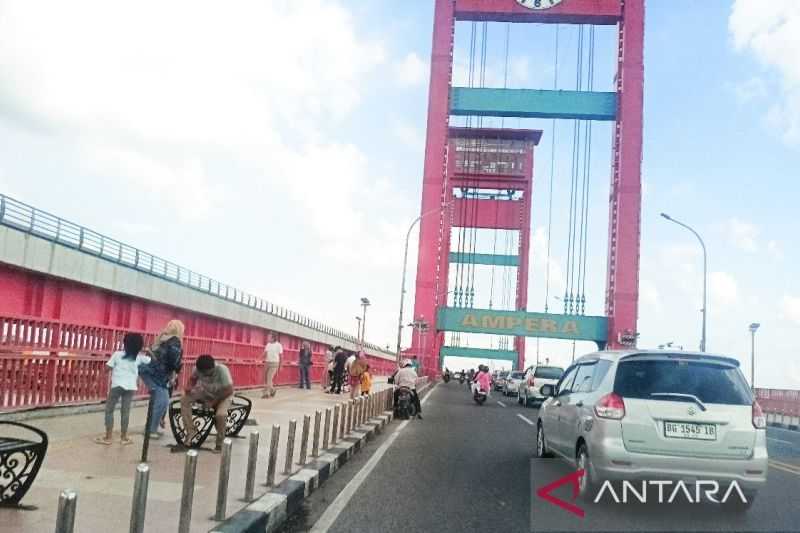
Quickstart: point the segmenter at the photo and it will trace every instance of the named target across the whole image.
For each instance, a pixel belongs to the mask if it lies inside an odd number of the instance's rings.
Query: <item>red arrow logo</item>
[[[557,506],[582,518],[584,517],[585,513],[583,509],[572,503],[561,499],[551,494],[551,492],[565,484],[572,483],[573,489],[572,502],[576,500],[579,493],[579,480],[585,475],[585,471],[581,469],[540,488],[536,492],[537,496]]]

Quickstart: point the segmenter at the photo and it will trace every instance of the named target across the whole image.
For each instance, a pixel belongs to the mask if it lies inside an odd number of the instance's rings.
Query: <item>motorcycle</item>
[[[465,381],[465,378],[463,374],[461,374],[459,378],[459,383],[463,385]]]
[[[474,391],[473,397],[474,401],[479,405],[483,405],[487,398],[487,393],[485,390],[478,388]]]
[[[445,373],[443,376],[443,379],[444,383],[449,383],[449,382],[451,378],[449,373]]]
[[[395,414],[398,419],[405,419],[414,418],[417,413],[411,390],[406,387],[400,387],[397,394],[397,400],[395,406]]]

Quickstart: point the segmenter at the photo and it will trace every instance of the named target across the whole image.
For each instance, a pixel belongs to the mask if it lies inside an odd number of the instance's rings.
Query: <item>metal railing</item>
[[[119,241],[21,202],[0,193],[0,224],[80,251],[178,284],[208,294],[287,320],[320,332],[355,344],[359,342],[356,337],[299,313],[255,296]],[[371,343],[364,343],[365,348],[393,357],[394,354]]]

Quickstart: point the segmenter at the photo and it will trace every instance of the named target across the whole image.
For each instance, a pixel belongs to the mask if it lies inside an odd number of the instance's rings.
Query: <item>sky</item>
[[[236,3],[235,8],[207,2],[142,2],[123,4],[79,0],[71,2],[0,1],[0,192],[335,326],[354,331],[361,296],[371,298],[365,329],[370,342],[395,347],[404,238],[409,225],[419,213],[432,24],[432,1],[304,0]],[[745,0],[647,2],[645,53],[645,97],[639,345],[647,348],[670,342],[695,350],[699,344],[702,275],[701,250],[690,233],[658,216],[663,211],[693,226],[705,239],[709,256],[708,349],[740,358],[745,376],[750,376],[750,322],[758,322],[756,386],[800,389],[800,362],[795,335],[800,327],[800,282],[795,274],[800,255],[797,249],[800,140],[800,2]],[[543,129],[535,157],[529,311],[543,311],[547,289],[551,311],[564,290],[572,123],[507,119],[502,126]],[[485,87],[575,88],[578,27],[558,25],[559,53],[555,55],[555,26],[491,24],[487,28]],[[605,281],[611,125],[593,124],[587,270],[587,314],[602,314]],[[595,30],[595,91],[613,87],[615,28]],[[468,84],[471,24],[457,25],[454,84]],[[568,341],[540,341],[540,355],[561,366],[570,362],[572,346]],[[417,235],[412,234],[406,310],[412,309]],[[502,298],[482,284],[478,288],[481,301]],[[553,177],[553,225],[548,225],[550,173]],[[535,362],[537,340],[527,339],[528,364]],[[591,344],[577,343],[578,355],[593,349]],[[501,125],[498,119],[486,119],[484,126]],[[472,347],[495,341],[475,338]]]

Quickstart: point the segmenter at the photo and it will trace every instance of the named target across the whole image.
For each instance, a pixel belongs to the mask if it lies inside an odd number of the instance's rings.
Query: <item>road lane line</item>
[[[800,470],[794,470],[780,466],[777,465],[770,462],[769,467],[788,473],[792,474],[796,476],[800,476]]]
[[[767,440],[788,444],[794,446],[798,446],[798,444],[791,441],[769,437],[767,437]]]
[[[800,466],[784,463],[773,459],[769,459],[768,464],[774,468],[795,474],[800,476]]]
[[[517,412],[517,416],[528,424],[534,427],[535,423],[523,415],[518,413]]]
[[[508,407],[503,402],[499,401],[496,402],[501,406],[505,408],[506,407]]]
[[[354,476],[326,509],[308,533],[326,533],[334,524],[353,496],[377,465],[383,456],[410,420],[404,420],[397,428],[377,450],[373,455],[355,476]],[[438,383],[432,387],[427,395],[421,400],[420,404],[424,405],[430,396],[430,394],[438,385]]]

